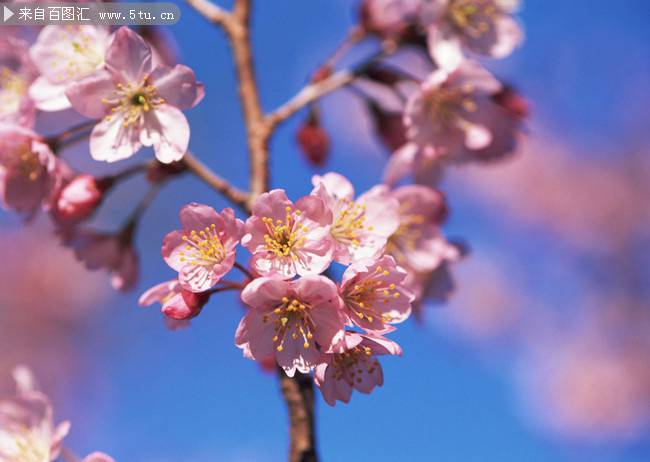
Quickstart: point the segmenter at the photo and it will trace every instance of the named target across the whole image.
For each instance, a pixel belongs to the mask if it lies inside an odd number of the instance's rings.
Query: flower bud
[[[200,312],[209,299],[209,295],[206,293],[195,293],[182,289],[181,292],[183,303],[164,304],[162,311],[164,315],[170,318],[178,320],[187,320],[196,317]]]
[[[503,88],[500,92],[493,95],[494,102],[517,117],[523,119],[529,116],[530,110],[530,105],[527,99],[525,98],[511,86],[505,84]]]
[[[406,143],[406,131],[403,122],[403,117],[401,113],[395,112],[388,112],[372,101],[368,101],[368,107],[373,120],[376,132],[380,140],[391,152],[395,151]]]
[[[55,206],[56,215],[64,221],[75,222],[83,220],[89,217],[96,209],[101,202],[105,191],[110,187],[110,181],[105,181],[99,180],[91,175],[84,174],[77,176],[64,187],[59,194]]]
[[[330,140],[328,135],[321,125],[318,117],[315,111],[311,111],[309,117],[298,129],[296,139],[300,148],[309,162],[314,165],[319,166],[324,164],[328,156],[330,148]]]

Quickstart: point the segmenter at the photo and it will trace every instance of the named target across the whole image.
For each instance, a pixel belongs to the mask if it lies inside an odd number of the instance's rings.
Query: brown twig
[[[248,211],[247,207],[249,195],[233,186],[226,180],[215,173],[201,162],[191,153],[187,152],[183,158],[183,161],[188,169],[198,177],[204,181],[210,186],[229,200],[234,204]]]
[[[283,397],[288,407],[291,440],[289,458],[289,462],[314,462],[318,460],[316,448],[314,405],[314,389],[312,380],[309,375],[298,373],[293,377],[288,377],[282,369],[278,369]]]
[[[212,23],[218,25],[223,25],[229,20],[230,14],[218,6],[207,0],[186,0],[188,4]]]
[[[279,124],[290,117],[304,107],[323,96],[352,82],[355,78],[355,72],[348,70],[342,70],[321,81],[308,85],[301,90],[292,98],[286,103],[273,112],[266,116],[266,123],[271,131],[276,128]]]
[[[260,104],[255,77],[249,31],[251,7],[251,0],[236,0],[234,7],[232,12],[227,12],[206,0],[187,0],[188,3],[211,22],[222,27],[228,37],[233,53],[237,75],[239,95],[242,103],[250,155],[251,189],[250,201],[269,189],[268,148],[268,141],[271,132],[265,123],[263,112]]]

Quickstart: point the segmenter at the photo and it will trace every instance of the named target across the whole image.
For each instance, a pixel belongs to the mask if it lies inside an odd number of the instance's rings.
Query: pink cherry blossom
[[[388,237],[395,232],[399,224],[397,209],[398,205],[397,201],[391,197],[390,192],[385,186],[376,186],[354,201],[354,189],[351,183],[344,177],[336,173],[329,173],[323,176],[313,176],[312,181],[315,187],[312,194],[322,199],[326,206],[331,210],[333,218],[330,234],[334,242],[334,249],[333,258],[340,263],[347,265],[354,261],[370,258],[375,258],[382,253]]]
[[[62,441],[69,431],[70,425],[67,421],[55,426],[50,401],[47,396],[35,389],[33,378],[30,371],[21,366],[14,369],[14,378],[17,384],[17,390],[14,397],[7,399],[0,400],[0,459],[4,462],[53,462],[59,457]]]
[[[189,125],[181,110],[193,107],[204,97],[203,84],[197,83],[193,71],[186,66],[178,65],[173,68],[152,65],[152,49],[140,36],[126,27],[122,27],[114,33],[106,52],[105,67],[71,84],[65,92],[75,110],[88,118],[102,119],[95,127],[91,135],[90,150],[94,159],[111,162],[127,158],[133,155],[143,146],[153,146],[157,158],[165,164],[180,160],[188,149],[190,133]]]
[[[409,174],[413,174],[420,183],[435,179],[442,162],[488,161],[501,158],[514,151],[522,118],[494,98],[502,92],[503,86],[490,73],[475,63],[465,62],[454,72],[450,74],[439,70],[430,75],[419,91],[411,96],[405,110],[405,123],[409,142],[393,154],[385,171],[385,181],[392,183]]]
[[[451,264],[457,262],[462,258],[463,254],[461,250],[457,248],[457,256],[447,261],[443,261],[437,268],[431,271],[418,273],[412,270],[408,272],[403,284],[411,290],[414,295],[414,300],[412,304],[412,311],[416,321],[421,321],[423,317],[423,310],[425,302],[436,304],[446,303],[455,290],[456,286],[452,275],[450,269]]]
[[[449,70],[455,70],[463,61],[463,49],[485,56],[496,58],[507,57],[523,39],[523,32],[512,15],[518,7],[519,0],[430,0],[421,2],[420,19],[421,25],[426,31],[429,51],[433,59],[439,67]]]
[[[385,256],[375,261],[371,260],[361,261],[353,264],[346,269],[339,292],[342,300],[344,309],[350,322],[369,332],[380,333],[389,332],[396,329],[389,324],[399,323],[407,319],[411,311],[411,306],[414,296],[404,284],[407,275],[406,271],[396,265],[395,260],[390,256]]]
[[[394,342],[380,336],[362,335],[351,332],[346,332],[347,342],[351,345],[350,349],[344,352],[323,355],[321,364],[316,367],[314,379],[328,405],[334,406],[337,400],[345,403],[349,402],[353,389],[366,394],[370,393],[375,387],[383,385],[383,372],[379,362],[375,356],[382,355],[402,355],[401,348]]]
[[[209,206],[192,203],[182,208],[180,215],[182,229],[171,232],[164,239],[162,250],[162,254],[167,264],[179,273],[179,281],[184,289],[194,292],[203,292],[210,289],[227,273],[231,270],[235,262],[236,247],[244,232],[244,223],[235,217],[234,211],[228,207],[219,213]]]
[[[70,108],[71,104],[66,95],[66,90],[72,82],[89,75],[100,69],[104,66],[104,60],[109,37],[109,30],[104,27],[71,25],[62,26],[51,25],[43,28],[30,51],[31,56],[41,75],[34,82],[29,91],[39,110],[47,111],[58,111]]]
[[[389,239],[386,249],[386,253],[392,255],[399,265],[416,272],[426,272],[434,270],[443,262],[447,260],[454,260],[458,258],[458,251],[456,247],[448,243],[440,231],[440,226],[446,215],[446,206],[444,198],[441,193],[430,187],[418,185],[408,185],[394,190],[393,195],[399,202],[400,223],[398,229]]]
[[[187,320],[196,317],[201,311],[209,297],[207,294],[190,292],[183,289],[177,279],[176,279],[156,285],[143,293],[138,302],[140,306],[149,306],[158,301],[162,306],[161,310],[164,315],[175,320]]]
[[[13,123],[23,126],[32,127],[34,123],[36,112],[34,104],[28,94],[28,90],[31,83],[37,76],[37,72],[29,57],[27,43],[15,37],[8,36],[0,38],[0,123]]]
[[[260,275],[278,277],[289,279],[297,275],[320,274],[331,264],[333,252],[333,243],[329,233],[332,222],[332,214],[321,199],[312,195],[301,198],[295,204],[290,201],[283,190],[276,189],[259,196],[253,204],[252,215],[246,222],[246,233],[241,242],[253,255],[251,265]]]
[[[361,18],[361,22],[366,30],[383,38],[397,39],[408,29],[410,23],[413,23],[416,18],[419,11],[420,4],[422,0],[364,0],[361,5],[360,14]]]
[[[0,205],[6,210],[14,210],[20,213],[33,214],[43,205],[45,209],[49,208],[50,197],[55,190],[60,178],[59,164],[48,146],[40,136],[28,129],[15,125],[0,124]]]
[[[242,299],[250,308],[238,327],[235,340],[238,347],[243,348],[245,356],[259,361],[274,355],[277,362],[290,377],[297,371],[307,373],[318,363],[321,353],[328,351],[343,337],[345,320],[341,310],[341,303],[336,286],[330,279],[322,276],[306,276],[294,281],[263,277],[253,280],[242,292]]]
[[[133,227],[129,226],[119,233],[105,233],[89,230],[74,230],[72,236],[67,238],[65,244],[70,246],[74,249],[76,257],[90,270],[105,269],[111,274],[111,284],[114,289],[122,291],[129,291],[138,280],[139,258],[132,244],[133,236]]]

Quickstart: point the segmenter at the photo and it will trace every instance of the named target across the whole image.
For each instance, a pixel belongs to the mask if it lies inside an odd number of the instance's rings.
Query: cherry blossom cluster
[[[13,376],[16,383],[16,391],[13,397],[0,399],[0,459],[4,462],[49,462],[57,460],[62,454],[63,441],[70,429],[70,422],[66,421],[55,424],[51,402],[47,396],[37,389],[34,379],[30,370],[23,366],[19,366],[14,369]],[[103,453],[97,452],[90,454],[81,460],[66,450],[65,460],[84,462],[115,462],[114,459]]]
[[[422,298],[427,275],[460,256],[458,248],[447,241],[439,229],[447,213],[443,196],[431,187],[415,185],[393,189],[381,184],[356,197],[352,183],[336,172],[312,178],[313,191],[293,203],[282,189],[276,189],[259,196],[252,205],[252,215],[244,222],[236,218],[231,208],[218,212],[209,206],[193,203],[180,211],[181,229],[169,233],[164,240],[161,253],[168,265],[179,273],[177,278],[154,287],[141,296],[141,305],[161,302],[163,313],[174,320],[187,320],[197,316],[214,292],[224,288],[224,278],[234,266],[239,243],[251,253],[249,277],[242,285],[241,299],[249,309],[236,330],[235,341],[246,357],[265,363],[273,360],[289,375],[312,372],[327,402],[333,404],[337,399],[348,403],[353,388],[367,394],[384,380],[376,355],[401,355],[400,346],[382,336],[395,330],[395,325],[410,317],[413,302]],[[331,281],[337,266],[345,267],[340,283]]]

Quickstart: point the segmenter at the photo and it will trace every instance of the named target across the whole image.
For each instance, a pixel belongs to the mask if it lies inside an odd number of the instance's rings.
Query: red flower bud
[[[330,140],[327,133],[320,124],[319,119],[313,110],[306,121],[298,129],[296,137],[297,143],[307,159],[311,164],[319,166],[324,164],[328,156],[330,148]]]
[[[55,204],[55,212],[58,218],[70,222],[75,222],[83,220],[92,215],[102,201],[104,193],[110,186],[110,181],[105,181],[99,180],[91,175],[84,174],[78,176],[73,179],[60,191]]]
[[[529,115],[530,111],[530,105],[527,99],[525,98],[512,87],[507,85],[505,85],[501,91],[493,96],[494,102],[516,116],[523,119]]]
[[[182,289],[181,294],[183,302],[164,304],[162,311],[165,316],[177,320],[188,320],[197,316],[209,299],[209,293],[195,293]]]

